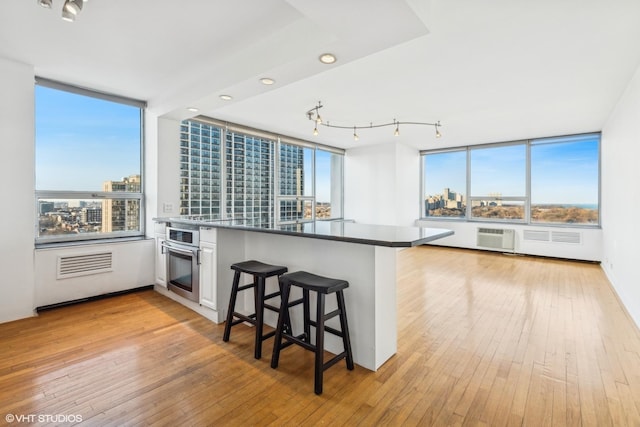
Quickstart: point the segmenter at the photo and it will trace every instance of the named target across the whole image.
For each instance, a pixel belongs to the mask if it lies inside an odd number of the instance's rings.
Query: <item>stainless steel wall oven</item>
[[[162,243],[162,249],[166,256],[167,280],[167,288],[179,295],[192,301],[199,302],[199,276],[200,260],[199,237],[199,230],[195,229],[183,229],[168,226],[166,229],[166,238]]]

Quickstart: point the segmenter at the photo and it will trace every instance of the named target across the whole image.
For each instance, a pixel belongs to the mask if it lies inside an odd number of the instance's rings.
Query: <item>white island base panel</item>
[[[267,263],[287,266],[290,272],[301,270],[316,274],[349,281],[349,287],[345,290],[348,324],[355,363],[374,372],[397,351],[396,267],[397,248],[302,237],[234,230],[218,229],[219,237],[223,237],[226,245],[233,243],[233,252],[238,252],[239,246],[244,246],[244,258],[232,262],[255,259]],[[325,349],[335,354],[343,351],[342,339],[326,332],[325,337]],[[253,296],[250,290],[244,292],[244,298],[239,296],[235,311],[253,312]],[[302,333],[302,305],[292,308],[292,321],[295,335]],[[224,256],[225,246],[219,246],[219,269],[230,269],[231,262]],[[275,327],[277,314],[267,310],[265,314],[265,323]],[[336,308],[335,295],[329,295],[326,299],[326,313]],[[267,293],[277,290],[277,280],[271,277],[267,282]],[[263,349],[263,357],[270,357],[272,340],[267,340]],[[315,296],[311,291],[311,318],[315,317]],[[291,300],[301,296],[300,288],[293,288]],[[338,317],[326,323],[340,330]],[[305,351],[295,345],[282,351]],[[231,286],[231,282],[218,284],[218,286]],[[245,283],[250,282],[250,276],[245,275]],[[242,311],[243,302],[248,309]],[[313,327],[311,339],[315,339]]]

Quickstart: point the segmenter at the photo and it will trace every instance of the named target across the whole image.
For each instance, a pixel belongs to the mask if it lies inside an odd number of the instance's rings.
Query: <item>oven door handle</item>
[[[195,255],[196,257],[197,264],[199,265],[201,264],[200,259],[200,250],[199,248],[195,248],[192,250],[183,249],[175,247],[165,243],[166,242],[162,242],[161,245],[163,254],[168,253],[165,251],[173,251],[187,255],[191,255],[191,256]]]

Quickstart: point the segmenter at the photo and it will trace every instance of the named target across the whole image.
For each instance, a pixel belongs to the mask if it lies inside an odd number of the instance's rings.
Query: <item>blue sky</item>
[[[598,135],[584,135],[575,137],[534,140],[531,147],[531,195],[533,204],[598,204],[598,163],[599,141]],[[524,145],[515,145],[471,150],[471,170],[472,196],[484,196],[490,193],[500,193],[504,196],[526,196],[526,150]],[[466,151],[457,151],[426,156],[425,195],[442,194],[442,189],[446,187],[455,192],[466,193]]]
[[[101,191],[103,181],[119,180],[126,176],[140,173],[140,112],[139,108],[70,93],[36,85],[36,190]]]

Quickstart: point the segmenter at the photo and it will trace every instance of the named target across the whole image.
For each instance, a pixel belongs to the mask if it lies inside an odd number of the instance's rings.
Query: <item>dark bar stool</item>
[[[235,271],[230,298],[228,312],[224,330],[223,341],[228,342],[230,337],[231,327],[243,322],[248,322],[256,327],[255,336],[255,347],[254,358],[261,359],[262,341],[263,341],[275,335],[275,330],[263,335],[264,317],[264,310],[267,309],[278,313],[280,308],[266,303],[267,300],[281,295],[281,284],[279,290],[265,296],[265,282],[268,277],[279,276],[289,271],[287,267],[267,264],[253,260],[232,264],[231,269]],[[235,306],[238,292],[254,288],[254,314],[246,315],[235,311]],[[241,286],[239,285],[241,273],[249,274],[253,276],[253,283]],[[288,320],[284,323],[289,324]]]
[[[319,276],[303,271],[282,275],[279,280],[282,294],[282,300],[275,335],[275,339],[271,367],[277,369],[281,349],[293,344],[297,344],[315,353],[315,367],[314,390],[316,394],[321,394],[323,389],[323,372],[341,360],[346,359],[347,369],[353,370],[354,366],[348,328],[343,290],[349,286],[347,281]],[[342,338],[344,348],[343,352],[324,362],[324,331],[331,333]],[[304,328],[304,333],[294,337],[289,321],[289,308],[300,303],[303,302]],[[325,295],[335,293],[337,298],[337,309],[325,315]],[[315,321],[310,319],[310,305],[309,294],[310,290],[316,292],[317,298],[316,317]],[[289,298],[291,286],[296,286],[302,288],[303,296],[301,300],[289,302]],[[325,321],[339,315],[341,331],[325,325]],[[315,344],[311,343],[310,327],[315,326],[316,334]],[[283,338],[286,342],[282,342]]]

